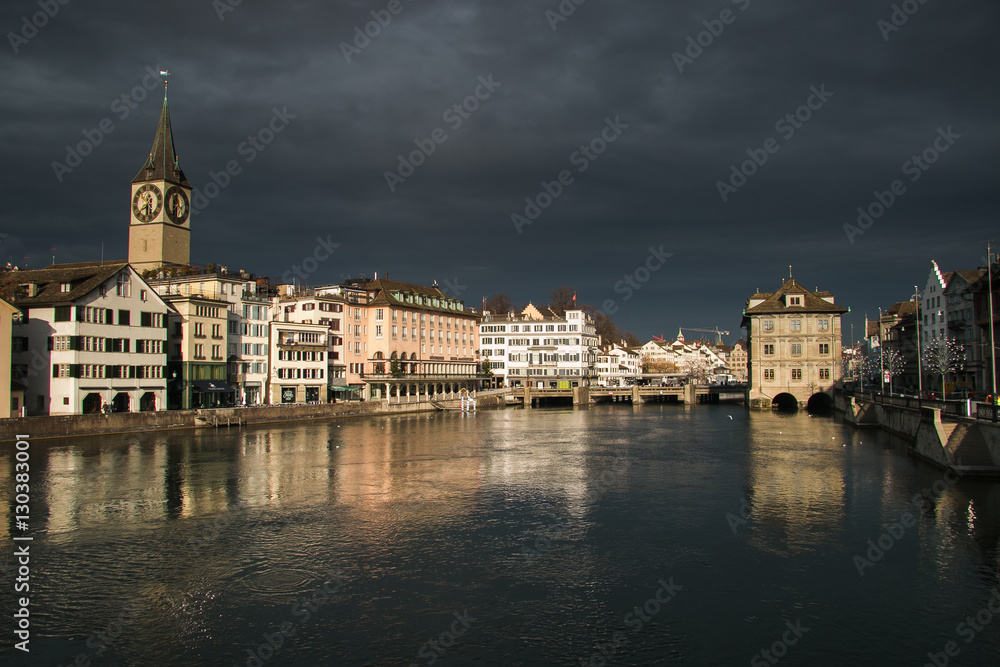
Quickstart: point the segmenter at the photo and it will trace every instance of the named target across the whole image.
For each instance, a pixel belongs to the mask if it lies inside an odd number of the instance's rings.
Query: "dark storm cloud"
[[[45,265],[55,245],[58,261],[78,261],[126,254],[128,185],[148,151],[163,96],[157,87],[122,118],[121,97],[141,88],[149,70],[171,69],[170,108],[181,165],[200,189],[232,159],[243,168],[194,221],[192,259],[278,276],[329,234],[342,246],[310,279],[314,284],[377,270],[416,282],[451,281],[470,305],[499,290],[519,301],[545,301],[554,285],[572,285],[585,303],[616,299],[618,323],[644,337],[688,326],[736,329],[743,302],[754,289],[775,289],[791,264],[804,285],[831,290],[857,315],[906,297],[915,282],[923,285],[932,257],[946,269],[974,268],[995,228],[998,93],[993,85],[998,7],[988,0],[926,0],[886,41],[877,23],[893,13],[892,2],[801,3],[788,1],[585,2],[553,28],[545,11],[559,12],[560,2],[400,2],[401,10],[366,44],[355,34],[390,2],[242,3],[220,14],[219,3],[87,3],[70,0],[15,53],[9,37],[0,60],[4,200],[2,254],[18,264]],[[851,244],[842,227],[900,177],[907,191]],[[901,174],[903,164],[949,126],[961,137],[914,183]],[[106,117],[115,127],[79,166],[58,180],[52,165]],[[520,235],[510,220],[566,169],[574,180]],[[717,185],[771,137],[781,147],[724,202]],[[614,286],[661,245],[674,255],[626,302]],[[391,192],[385,175],[439,127],[447,139]],[[267,125],[276,108],[295,116],[273,142],[247,163],[239,145]],[[627,128],[581,173],[571,156],[616,118]],[[833,93],[788,137],[774,124],[806,103],[815,88]],[[17,34],[39,3],[14,0],[0,8],[0,29]],[[452,106],[475,94],[481,77],[491,76],[499,85],[455,126]],[[721,32],[678,72],[677,60],[707,23]]]

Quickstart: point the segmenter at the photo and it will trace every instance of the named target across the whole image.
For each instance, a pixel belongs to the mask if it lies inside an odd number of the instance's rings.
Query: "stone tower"
[[[163,106],[150,154],[131,183],[131,204],[128,261],[139,272],[167,265],[186,265],[190,263],[190,205],[192,188],[180,167],[173,140],[169,115],[165,81]]]

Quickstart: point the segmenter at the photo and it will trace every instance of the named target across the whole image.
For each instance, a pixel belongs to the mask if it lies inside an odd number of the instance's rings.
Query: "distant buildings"
[[[832,292],[811,292],[789,277],[777,292],[767,293],[758,292],[748,298],[741,324],[747,331],[748,356],[747,405],[754,408],[784,407],[831,406],[834,385],[841,377],[841,317],[848,309],[835,304]]]
[[[634,385],[638,380],[642,372],[641,356],[637,348],[632,349],[616,344],[603,346],[597,357],[597,382],[598,386],[618,387]]]

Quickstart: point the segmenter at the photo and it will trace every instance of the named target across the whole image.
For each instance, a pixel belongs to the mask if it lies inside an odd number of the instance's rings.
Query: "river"
[[[30,654],[13,648],[16,567],[13,518],[3,523],[0,663],[7,665],[637,665],[923,665],[935,658],[957,665],[1000,665],[1000,483],[956,479],[908,454],[905,442],[882,431],[859,431],[828,417],[745,412],[740,406],[612,405],[577,408],[516,409],[316,421],[254,427],[31,441]],[[9,518],[15,504],[13,444],[6,442],[0,456],[0,504]]]

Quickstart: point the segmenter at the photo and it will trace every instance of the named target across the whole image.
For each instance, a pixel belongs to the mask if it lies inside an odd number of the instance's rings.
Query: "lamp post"
[[[919,289],[915,284],[915,292],[914,297],[916,312],[917,359],[918,398],[918,401],[922,396],[922,364],[921,349],[922,343],[920,331],[921,308],[919,298]]]
[[[995,401],[997,396],[996,379],[997,375],[996,362],[996,345],[994,335],[993,292],[992,287],[992,269],[993,261],[990,242],[988,244],[987,264],[988,284],[989,333],[990,337],[992,395]]]

